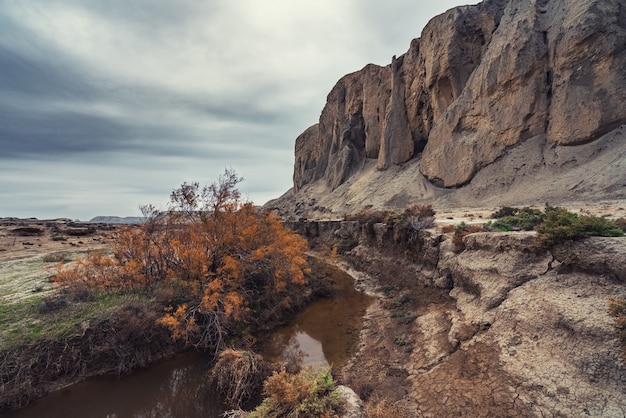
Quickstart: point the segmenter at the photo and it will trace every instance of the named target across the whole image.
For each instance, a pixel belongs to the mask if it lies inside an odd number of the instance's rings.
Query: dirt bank
[[[361,226],[356,223],[338,221],[297,226],[316,245],[346,247],[345,259],[363,289],[378,295],[378,299],[368,310],[360,339],[359,351],[343,372],[342,380],[363,397],[386,397],[404,406],[415,416],[621,416],[626,415],[626,375],[620,342],[616,335],[613,320],[607,313],[607,300],[612,297],[626,297],[626,238],[590,238],[540,254],[533,252],[534,233],[478,233],[464,237],[465,249],[457,253],[450,238],[436,229],[422,231],[412,240],[385,225]]]

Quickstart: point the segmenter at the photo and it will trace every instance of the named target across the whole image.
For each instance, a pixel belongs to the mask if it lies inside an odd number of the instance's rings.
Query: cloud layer
[[[170,191],[184,181],[211,182],[228,166],[246,178],[240,189],[259,205],[291,188],[294,137],[316,121],[330,89],[340,77],[371,62],[386,66],[392,55],[401,55],[431,17],[463,2],[450,0],[433,3],[424,1],[324,0],[314,2],[279,0],[270,3],[257,0],[226,1],[164,0],[109,1],[85,0],[7,0],[0,3],[0,216],[90,218],[97,215],[136,215],[140,204],[151,203],[164,206]]]

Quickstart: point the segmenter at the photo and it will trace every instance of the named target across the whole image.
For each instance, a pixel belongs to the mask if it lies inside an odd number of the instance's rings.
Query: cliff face
[[[334,199],[355,206],[348,202],[357,192],[351,184],[365,174],[369,181],[392,186],[382,172],[400,167],[411,171],[412,183],[426,187],[427,193],[408,195],[412,199],[435,199],[443,195],[450,199],[450,189],[481,187],[495,179],[474,180],[485,167],[501,164],[516,148],[535,147],[526,143],[542,142],[543,152],[593,143],[626,123],[626,27],[626,4],[618,0],[488,0],[477,5],[458,7],[432,19],[406,53],[384,67],[370,65],[341,79],[329,94],[318,124],[305,131],[296,141],[294,189],[288,197],[273,203],[277,206],[298,200],[318,200],[330,192]],[[623,174],[600,188],[610,189],[625,179]],[[512,177],[515,173],[510,165],[499,170],[502,177]],[[624,157],[621,138],[615,155]],[[369,173],[375,165],[379,175]],[[374,206],[389,205],[385,200]],[[593,161],[591,157],[577,165]],[[555,200],[569,197],[556,195]],[[363,195],[360,202],[369,200]]]

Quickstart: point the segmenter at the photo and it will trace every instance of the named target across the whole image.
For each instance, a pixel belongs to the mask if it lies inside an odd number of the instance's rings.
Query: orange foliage
[[[305,285],[307,243],[303,238],[284,227],[277,216],[255,207],[249,203],[242,203],[236,185],[242,180],[232,171],[227,169],[217,182],[201,189],[198,183],[184,184],[171,194],[171,209],[163,214],[150,205],[142,208],[146,221],[140,225],[121,228],[113,246],[114,258],[94,253],[74,266],[60,270],[56,281],[69,287],[94,286],[102,290],[141,289],[149,292],[160,286],[184,286],[185,294],[176,294],[178,299],[159,322],[170,330],[174,339],[184,339],[193,344],[204,346],[215,344],[237,323],[251,321],[251,312],[262,310],[272,311],[276,306],[288,306],[292,287]]]

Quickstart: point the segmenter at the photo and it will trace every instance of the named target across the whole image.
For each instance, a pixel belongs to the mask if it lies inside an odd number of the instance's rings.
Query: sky
[[[246,179],[239,188],[245,198],[259,205],[284,193],[292,186],[295,138],[318,119],[329,91],[340,78],[369,64],[388,65],[393,55],[402,55],[430,19],[450,8],[477,1],[439,0],[272,0],[0,0],[0,217],[66,218],[88,220],[95,216],[138,216],[140,205],[151,204],[166,210],[170,192],[184,182],[212,183],[228,167]]]

